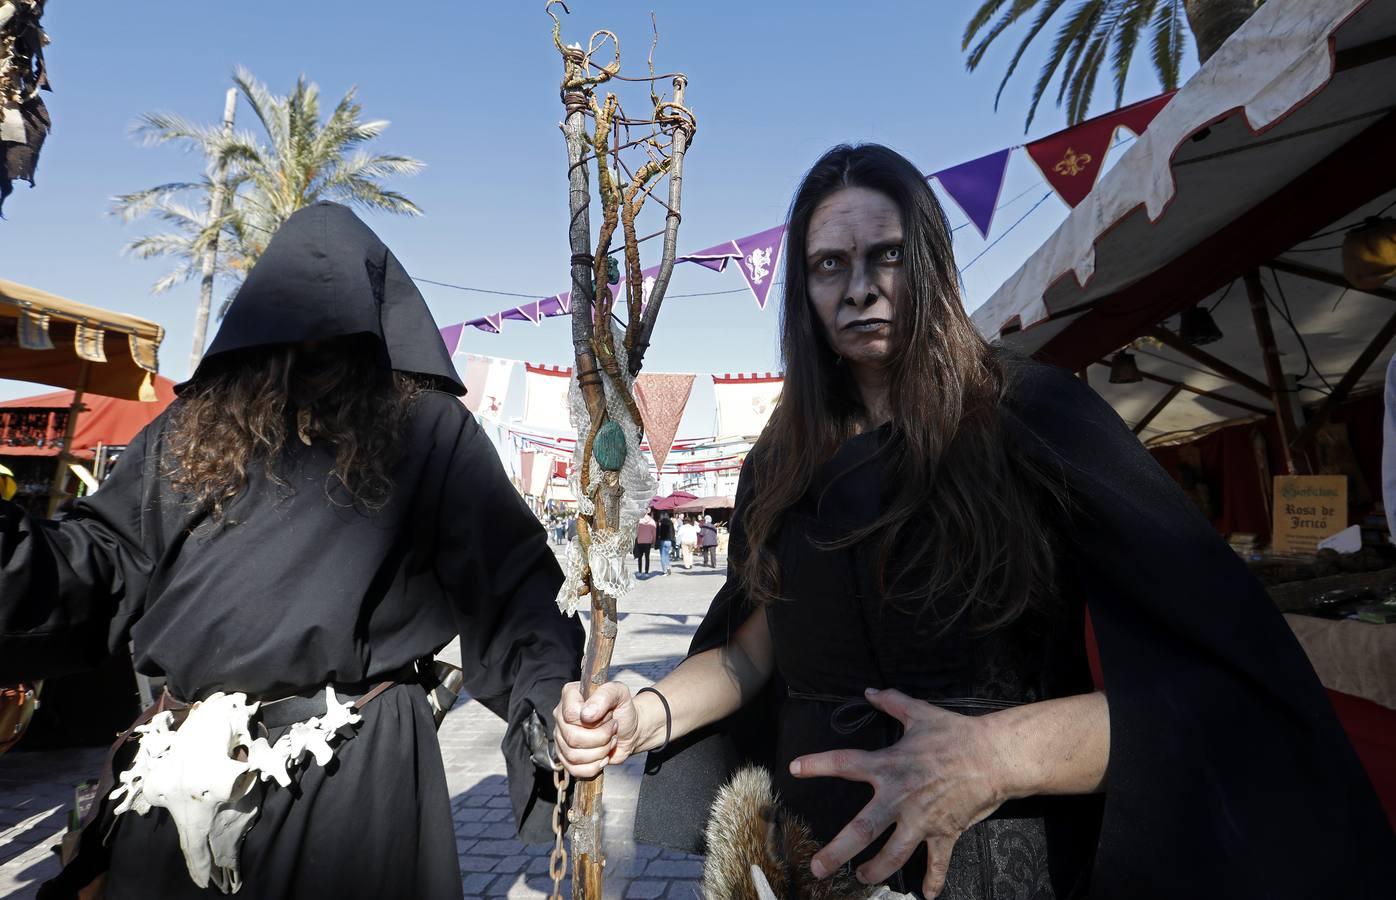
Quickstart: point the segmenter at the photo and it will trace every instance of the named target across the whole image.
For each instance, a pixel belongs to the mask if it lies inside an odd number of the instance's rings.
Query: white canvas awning
[[[1365,293],[1343,286],[1339,250],[1343,229],[1396,205],[1396,4],[1387,0],[1269,0],[1182,89],[1049,239],[973,315],[980,332],[1079,371],[1160,326],[1176,334],[1178,313],[1200,302],[1213,310],[1224,339],[1200,349],[1249,378],[1250,388],[1164,343],[1140,343],[1136,355],[1145,383],[1109,386],[1104,368],[1091,369],[1091,382],[1130,424],[1140,423],[1178,383],[1185,387],[1141,429],[1145,440],[1158,440],[1230,419],[1270,412],[1266,373],[1243,275],[1259,271],[1284,371],[1300,377],[1302,403],[1321,402],[1396,315],[1396,289]],[[1392,348],[1383,346],[1353,386],[1356,392],[1379,383]]]

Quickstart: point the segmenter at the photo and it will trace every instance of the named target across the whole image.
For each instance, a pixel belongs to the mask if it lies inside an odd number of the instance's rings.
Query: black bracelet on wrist
[[[652,686],[646,686],[635,692],[635,698],[644,692],[653,693],[660,701],[664,709],[666,718],[665,729],[665,738],[663,744],[651,752],[663,752],[669,745],[672,735],[672,713],[668,702],[662,693]]]

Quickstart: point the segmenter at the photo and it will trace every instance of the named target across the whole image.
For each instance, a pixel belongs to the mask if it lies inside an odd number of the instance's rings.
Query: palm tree
[[[197,124],[173,114],[153,113],[141,116],[134,133],[149,144],[173,143],[198,152],[205,158],[208,173],[226,172],[223,184],[228,198],[219,217],[210,213],[217,180],[211,173],[193,182],[172,182],[113,198],[113,212],[128,221],[148,214],[173,227],[171,231],[143,236],[123,248],[139,258],[172,257],[178,264],[152,286],[157,294],[197,276],[210,246],[219,249],[215,271],[239,281],[257,260],[271,236],[294,211],[321,200],[334,200],[361,209],[420,216],[420,208],[405,196],[382,186],[383,179],[419,173],[425,164],[411,157],[371,153],[364,145],[380,136],[389,125],[387,120],[362,121],[355,89],[350,89],[322,122],[318,87],[301,76],[289,96],[275,96],[245,68],[237,68],[232,81],[262,128],[259,135]],[[203,335],[210,311],[207,297],[199,304],[192,364],[196,366],[203,349]]]
[[[1085,120],[1102,66],[1108,62],[1114,82],[1115,106],[1121,106],[1126,78],[1142,37],[1148,40],[1150,60],[1163,90],[1177,89],[1187,33],[1192,34],[1200,64],[1206,61],[1264,0],[1080,0],[1065,17],[1033,89],[1025,130],[1031,126],[1039,104],[1055,76],[1060,72],[1056,103],[1059,108],[1065,100],[1070,125]],[[990,45],[1009,27],[1035,12],[1027,32],[1011,59],[995,97],[995,109],[1008,82],[1029,46],[1066,4],[1066,0],[984,0],[967,25],[962,44],[969,70],[977,69]]]

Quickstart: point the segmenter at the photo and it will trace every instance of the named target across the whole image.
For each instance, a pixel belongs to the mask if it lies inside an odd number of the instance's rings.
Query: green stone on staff
[[[626,459],[627,449],[624,432],[616,422],[607,420],[599,430],[594,443],[594,454],[601,468],[606,471],[619,471]]]

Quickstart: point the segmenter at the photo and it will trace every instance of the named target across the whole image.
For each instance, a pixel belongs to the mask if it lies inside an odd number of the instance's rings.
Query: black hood
[[[462,396],[466,392],[424,299],[405,270],[379,237],[346,206],[323,201],[293,213],[274,236],[239,290],[191,382],[219,355],[255,347],[366,334],[380,340],[392,369],[438,378],[441,388]]]

